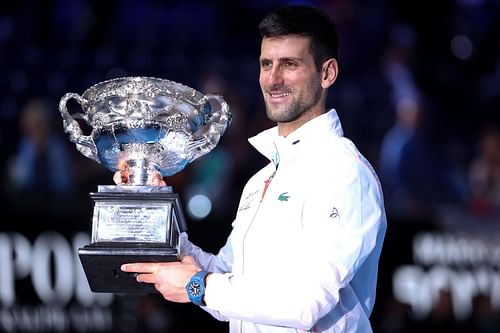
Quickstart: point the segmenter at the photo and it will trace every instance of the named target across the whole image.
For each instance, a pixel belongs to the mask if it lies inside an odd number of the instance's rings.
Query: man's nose
[[[275,66],[270,70],[267,78],[269,86],[270,85],[274,85],[279,84],[283,82],[283,74],[281,69],[279,66]]]

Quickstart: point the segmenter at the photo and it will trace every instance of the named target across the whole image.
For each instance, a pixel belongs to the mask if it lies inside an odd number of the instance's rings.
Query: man
[[[250,143],[260,152],[270,159],[270,163],[254,175],[245,186],[231,233],[226,244],[217,255],[206,253],[188,241],[183,233],[181,245],[184,256],[180,262],[126,264],[121,268],[127,272],[138,272],[137,281],[153,284],[165,299],[176,302],[194,302],[220,320],[230,320],[230,332],[371,332],[369,317],[374,304],[378,262],[386,227],[386,221],[379,181],[368,163],[348,139],[344,138],[339,119],[335,110],[325,111],[327,92],[338,76],[336,27],[327,16],[314,8],[303,6],[288,6],[270,13],[259,26],[262,37],[259,78],[268,117],[278,125],[250,139]]]

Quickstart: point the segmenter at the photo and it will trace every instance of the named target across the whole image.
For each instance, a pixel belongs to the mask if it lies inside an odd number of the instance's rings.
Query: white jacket
[[[230,236],[226,244],[216,256],[203,251],[188,241],[184,233],[181,238],[182,251],[194,256],[203,269],[213,272],[206,288],[204,309],[220,320],[230,320],[230,332],[372,332],[369,317],[374,305],[378,263],[387,224],[380,185],[372,168],[350,140],[345,139],[336,110],[330,111],[306,123],[285,138],[278,136],[277,127],[265,131],[248,140],[256,149],[272,161],[254,175],[245,186]],[[264,196],[265,181],[272,179]]]

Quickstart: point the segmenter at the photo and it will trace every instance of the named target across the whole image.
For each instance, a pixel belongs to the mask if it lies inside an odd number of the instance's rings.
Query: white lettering
[[[0,308],[0,332],[80,332],[109,332],[112,328],[113,322],[110,308],[93,307],[87,308],[83,308],[77,305],[73,305],[68,309],[57,306],[37,305],[39,306],[25,305],[16,305],[9,308]]]
[[[475,238],[471,236],[447,234],[442,234],[427,232],[422,232],[415,236],[413,242],[413,258],[415,263],[427,266],[435,264],[460,265],[476,265],[487,264],[493,267],[499,267],[500,247],[497,243],[493,241],[489,242],[485,239]]]
[[[31,258],[32,252],[31,245],[29,241],[26,237],[19,233],[14,232],[9,235],[11,235],[13,247],[14,255],[13,259],[14,263],[15,275],[16,279],[23,279],[29,276],[31,269]]]
[[[102,331],[109,330],[112,326],[113,322],[112,318],[112,314],[109,308],[87,308],[83,309],[80,307],[74,306],[70,308],[70,314],[72,326],[76,328],[79,332],[92,331]]]
[[[74,273],[72,265],[72,260],[71,249],[68,243],[61,234],[49,231],[39,235],[34,244],[32,281],[34,289],[42,301],[47,304],[51,304],[55,303],[64,305],[68,303],[72,296],[74,279]],[[53,260],[53,272],[51,272],[51,264]]]
[[[15,280],[25,278],[29,275],[31,268],[31,247],[28,240],[22,235],[18,233],[13,232],[11,233],[0,233],[0,304],[8,306],[14,304],[16,299],[15,294]]]
[[[492,282],[490,295],[490,300],[493,308],[498,310],[499,308],[500,310],[500,274],[496,274],[492,276]]]
[[[0,233],[0,306],[12,307],[16,302],[16,282],[31,276],[32,283],[35,293],[43,303],[65,305],[75,296],[79,303],[85,306],[97,305],[104,306],[111,304],[113,300],[113,293],[93,293],[90,288],[78,256],[78,249],[89,243],[89,237],[86,233],[80,232],[75,234],[70,245],[64,236],[54,231],[48,231],[39,235],[32,245],[26,237],[17,232]]]
[[[465,271],[455,272],[451,271],[451,276],[449,288],[451,292],[452,298],[453,309],[455,317],[459,320],[463,320],[467,318],[472,312],[473,305],[473,301],[474,297],[478,294],[477,284],[474,277],[470,271]]]
[[[1,308],[0,311],[0,331],[5,332],[12,332],[14,331],[16,326],[15,325],[13,318],[10,312],[5,309]]]
[[[473,301],[476,296],[481,295],[485,295],[490,298],[492,305],[494,309],[500,309],[500,274],[492,269],[482,268],[478,268],[470,270],[466,269],[458,269],[447,266],[437,265],[433,266],[427,271],[420,266],[412,265],[404,265],[396,269],[393,276],[393,292],[395,299],[410,306],[415,317],[419,319],[425,318],[432,311],[433,304],[437,304],[442,296],[441,292],[450,292],[454,315],[459,320],[465,319],[472,314],[473,306]]]
[[[418,318],[424,318],[429,314],[432,307],[432,299],[428,285],[427,278],[423,269],[417,266],[406,265],[398,268],[395,272],[393,278],[393,292],[395,299],[405,304],[409,304],[410,305],[414,315]]]
[[[15,295],[13,259],[13,255],[12,246],[9,238],[6,234],[0,233],[0,304],[11,306],[15,301]]]
[[[62,234],[52,231],[47,231],[39,235],[32,244],[26,237],[19,233],[14,232],[0,233],[0,332],[66,332],[70,331],[87,332],[109,331],[113,324],[113,316],[111,310],[108,306],[113,302],[113,293],[93,293],[90,289],[78,255],[78,249],[89,243],[89,237],[86,233],[80,232],[75,234],[70,243]],[[16,283],[23,287],[31,280],[33,290],[23,290],[23,296],[31,294],[38,297],[42,303],[37,305],[16,303]]]

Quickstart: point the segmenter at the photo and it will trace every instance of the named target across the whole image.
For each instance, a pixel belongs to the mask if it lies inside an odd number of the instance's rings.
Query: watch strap
[[[204,305],[203,301],[205,292],[206,284],[205,279],[209,272],[205,271],[200,271],[193,275],[185,287],[189,299],[193,304],[200,305]]]

